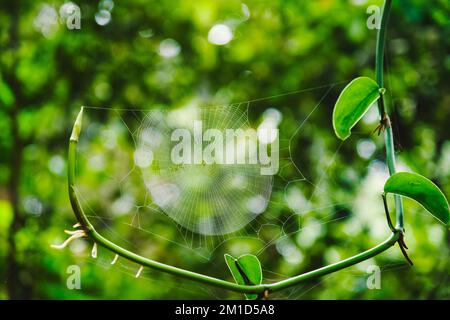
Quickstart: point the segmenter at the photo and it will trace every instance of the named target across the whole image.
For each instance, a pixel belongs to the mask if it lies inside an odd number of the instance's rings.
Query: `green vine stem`
[[[403,234],[403,211],[400,197],[396,197],[397,227],[385,241],[368,250],[336,263],[274,283],[257,285],[241,285],[228,281],[187,270],[152,260],[134,253],[110,241],[99,234],[87,218],[81,206],[77,196],[75,184],[77,145],[82,123],[83,108],[81,108],[74,125],[69,144],[68,159],[68,180],[69,196],[72,208],[82,229],[81,234],[91,238],[98,244],[122,257],[138,264],[142,267],[147,267],[197,282],[241,293],[255,293],[266,296],[270,293],[293,287],[305,281],[321,277],[354,265],[378,255],[387,250],[398,242]],[[386,27],[390,9],[391,1],[387,0],[384,6],[381,25],[377,39],[376,64],[377,81],[380,87],[383,88],[383,58]],[[395,158],[392,131],[389,119],[384,108],[383,92],[381,93],[380,112],[385,129],[387,160],[390,174],[395,173]]]
[[[253,286],[247,285],[242,285],[179,268],[149,259],[134,253],[122,247],[117,245],[100,235],[89,221],[86,216],[81,206],[77,196],[75,184],[76,168],[76,160],[78,139],[81,129],[83,109],[82,107],[74,125],[69,144],[68,165],[68,180],[69,196],[72,208],[85,236],[91,237],[98,244],[122,257],[135,262],[140,265],[195,281],[237,292],[244,293],[258,293],[260,294],[274,292],[294,286],[304,281],[320,277],[340,270],[356,264],[371,258],[387,250],[399,240],[401,233],[396,230],[385,241],[370,249],[349,258],[321,268],[274,283],[257,285]]]
[[[392,0],[386,0],[383,7],[380,28],[377,33],[376,56],[375,66],[376,80],[379,86],[383,90],[380,90],[380,97],[378,105],[381,121],[380,119],[381,125],[385,130],[384,136],[385,138],[386,158],[389,174],[392,175],[396,172],[396,165],[394,141],[391,121],[385,106],[384,95],[384,55],[386,38],[387,28],[392,2]],[[404,216],[402,199],[400,195],[395,195],[396,221],[396,228],[404,232]]]

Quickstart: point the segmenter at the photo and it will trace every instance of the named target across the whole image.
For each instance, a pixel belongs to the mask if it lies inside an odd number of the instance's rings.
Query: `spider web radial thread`
[[[194,149],[199,140],[195,140],[193,125],[194,121],[201,121],[203,133],[210,128],[222,132],[240,129],[244,131],[250,129],[246,110],[242,110],[240,106],[185,108],[170,112],[165,112],[158,110],[148,112],[137,134],[137,154],[151,158],[140,167],[145,185],[154,203],[160,207],[163,212],[180,225],[193,232],[205,235],[221,235],[228,234],[241,229],[257,216],[265,211],[270,198],[273,180],[272,175],[261,175],[261,164],[250,161],[251,154],[248,152],[247,145],[244,146],[245,158],[244,163],[190,163],[174,164],[171,152],[174,145],[171,135],[176,129],[185,129],[192,133]],[[230,140],[222,143],[224,147],[224,158],[230,150]],[[239,149],[234,143],[239,143],[234,136],[231,148]],[[200,136],[200,143],[206,144]],[[243,143],[251,143],[247,140]]]

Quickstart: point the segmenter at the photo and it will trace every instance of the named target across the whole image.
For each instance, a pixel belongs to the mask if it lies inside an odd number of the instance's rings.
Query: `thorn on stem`
[[[117,261],[119,256],[117,253],[111,262],[111,265],[114,265]]]
[[[135,276],[137,278],[139,278],[142,272],[144,267],[142,266],[141,265],[137,272]]]
[[[64,230],[65,233],[71,235],[72,235],[80,231],[81,230]]]
[[[97,258],[97,243],[95,242],[92,249],[91,254],[92,258],[95,258],[93,259]]]
[[[404,235],[402,232],[398,241],[398,243],[402,253],[407,261],[412,266],[414,265],[412,261],[409,257],[406,251],[408,248],[405,243],[404,239]]]
[[[61,244],[57,245],[51,245],[52,248],[60,250],[63,249],[73,241],[76,239],[83,237],[86,237],[86,234],[84,230],[77,230],[73,232],[70,232],[71,236],[67,239]]]

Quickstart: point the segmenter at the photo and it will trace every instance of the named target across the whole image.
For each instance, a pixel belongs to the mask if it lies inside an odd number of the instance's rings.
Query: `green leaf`
[[[232,275],[236,283],[243,285],[258,285],[262,283],[262,272],[261,265],[257,257],[253,255],[249,254],[243,255],[236,259],[229,254],[225,254],[225,260]],[[256,299],[258,295],[254,294],[244,294],[249,299]]]
[[[408,197],[418,202],[436,218],[444,224],[448,225],[450,220],[450,215],[449,204],[445,196],[439,188],[430,180],[416,173],[400,172],[391,176],[385,183],[384,190],[387,193],[392,193]]]
[[[244,273],[247,278],[249,282],[249,284],[258,285],[262,283],[262,272],[261,265],[257,257],[253,255],[249,254],[248,254],[240,256],[237,260],[237,263],[240,268],[240,270]]]
[[[238,266],[237,265],[237,261],[235,258],[228,254],[225,254],[224,257],[227,265],[234,279],[237,284],[245,284],[245,281],[242,275],[239,270]]]
[[[333,113],[333,126],[337,137],[343,140],[347,139],[350,135],[351,130],[369,109],[374,102],[378,100],[380,96],[378,84],[373,80],[367,77],[359,77],[350,82],[341,93],[335,105]]]

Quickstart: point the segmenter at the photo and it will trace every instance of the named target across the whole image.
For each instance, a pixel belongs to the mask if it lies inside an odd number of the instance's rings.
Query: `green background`
[[[284,193],[283,180],[299,179],[298,172],[289,168],[275,183],[268,221],[271,225],[258,234],[259,241],[230,236],[225,243],[208,252],[210,259],[200,259],[178,244],[180,228],[143,210],[145,230],[170,237],[173,241],[157,239],[123,224],[122,218],[116,219],[99,232],[131,242],[136,251],[157,260],[232,281],[223,259],[225,251],[236,255],[261,251],[260,257],[266,281],[277,280],[316,268],[360,252],[381,241],[389,234],[383,212],[380,194],[385,177],[383,139],[371,133],[377,125],[377,119],[369,117],[356,127],[351,138],[342,145],[334,135],[331,126],[332,107],[344,85],[356,76],[373,76],[376,31],[366,28],[367,7],[381,1],[280,1],[246,1],[244,9],[241,1],[116,1],[111,11],[111,21],[103,26],[96,23],[95,15],[106,3],[78,0],[76,4],[81,8],[81,30],[70,30],[58,19],[46,29],[36,20],[44,5],[52,6],[57,14],[64,1],[1,1],[0,11],[0,299],[81,299],[242,298],[238,295],[199,285],[147,270],[139,280],[133,276],[139,266],[122,261],[112,268],[109,264],[113,255],[100,249],[97,261],[89,257],[92,242],[83,239],[64,251],[51,250],[50,245],[64,239],[63,231],[75,223],[66,192],[66,151],[72,125],[81,105],[111,108],[177,108],[195,101],[202,105],[222,105],[288,93],[292,94],[251,103],[250,121],[257,124],[267,107],[277,108],[283,115],[280,136],[281,142],[291,139],[292,158],[305,178]],[[430,178],[441,187],[446,195],[450,194],[450,136],[448,127],[450,112],[449,1],[394,0],[386,53],[386,83],[400,167],[417,172]],[[397,247],[367,262],[278,294],[273,298],[324,299],[450,299],[450,233],[415,203],[405,200],[406,240],[415,267],[408,267]],[[107,188],[93,208],[99,215],[108,216],[107,210],[122,193],[108,175],[127,170],[129,163],[113,157],[116,153],[131,154],[132,148],[127,130],[119,131],[119,140],[111,156],[107,155],[105,174],[81,175],[86,191]],[[91,109],[87,112],[90,120],[113,129],[120,119],[133,121],[133,113]],[[227,45],[219,46],[208,42],[208,31],[217,23],[230,24],[234,37]],[[367,267],[378,264],[381,272],[381,290],[367,290]],[[81,272],[81,290],[69,290],[66,285],[69,265],[79,265]],[[160,54],[161,42],[173,38],[177,54],[169,59]],[[335,84],[299,132],[293,136],[296,129],[325,94],[330,84]],[[292,92],[323,85],[327,87],[296,94]],[[364,153],[366,145],[376,148],[368,154]],[[90,149],[82,152],[84,157],[90,156]],[[250,228],[240,234],[252,235]]]

